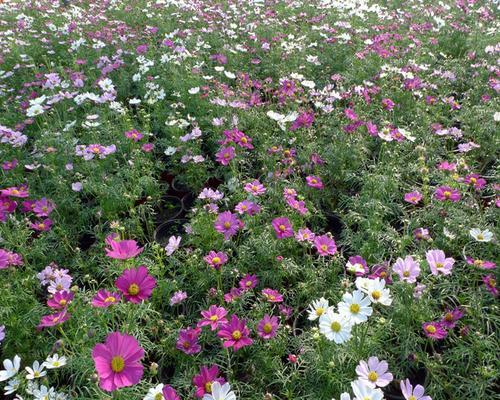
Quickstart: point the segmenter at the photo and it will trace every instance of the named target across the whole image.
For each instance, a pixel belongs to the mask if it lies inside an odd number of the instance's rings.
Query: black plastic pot
[[[158,222],[161,223],[166,222],[166,221],[179,218],[179,217],[183,210],[182,201],[179,197],[167,195],[162,198],[162,199],[159,211],[158,212]]]
[[[154,233],[154,240],[159,244],[163,246],[167,244],[170,237],[174,235],[180,235],[184,233],[184,224],[188,222],[188,219],[173,219],[165,222],[159,225],[156,229]]]

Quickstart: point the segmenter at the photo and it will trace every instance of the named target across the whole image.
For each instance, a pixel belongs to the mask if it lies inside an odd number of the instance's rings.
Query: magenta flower
[[[230,211],[226,211],[219,214],[214,224],[216,230],[224,235],[225,240],[229,240],[233,236],[243,227],[243,223],[238,219],[236,215],[231,213]]]
[[[55,207],[53,203],[49,201],[48,201],[45,197],[41,199],[34,202],[33,208],[33,212],[35,213],[37,217],[48,217]]]
[[[116,234],[112,234],[107,237],[105,241],[107,245],[112,248],[105,248],[108,257],[115,259],[119,259],[123,260],[128,259],[135,257],[142,252],[144,248],[140,248],[135,240],[128,240],[116,241]]]
[[[91,304],[93,307],[100,308],[106,308],[108,307],[121,301],[121,294],[117,292],[110,292],[104,289],[100,289],[97,293],[93,298]]]
[[[126,300],[136,304],[139,303],[143,300],[147,300],[151,295],[153,290],[156,286],[156,279],[148,273],[148,269],[144,266],[140,266],[137,268],[132,268],[125,270],[119,278],[115,281],[115,285],[123,294]]]
[[[372,266],[370,275],[368,275],[369,280],[370,279],[374,279],[378,278],[383,279],[385,280],[386,284],[392,284],[392,278],[389,270],[389,266],[388,263],[383,263]]]
[[[294,235],[293,229],[288,218],[284,217],[280,217],[272,220],[272,225],[275,231],[275,233],[278,239],[282,239],[286,238],[291,237]]]
[[[235,148],[231,146],[227,147],[222,147],[216,154],[216,161],[225,166],[227,166],[231,160],[235,157]]]
[[[202,319],[197,323],[197,327],[210,326],[212,331],[216,330],[219,326],[228,323],[227,317],[227,312],[224,307],[219,307],[215,305],[211,305],[208,310],[201,311]]]
[[[175,291],[171,298],[169,302],[170,306],[173,306],[180,303],[186,299],[187,299],[188,296],[186,292],[184,291]]]
[[[196,397],[201,398],[207,393],[210,394],[212,393],[212,385],[214,382],[218,382],[222,385],[226,382],[224,378],[219,377],[219,370],[217,365],[214,365],[209,368],[205,367],[206,366],[201,367],[199,374],[193,377],[193,383],[196,387],[196,391],[195,393]]]
[[[181,400],[176,391],[169,385],[165,385],[162,390],[162,393],[164,400]]]
[[[401,280],[410,283],[415,283],[417,278],[420,273],[420,267],[418,263],[414,261],[411,256],[406,256],[404,260],[402,258],[398,258],[395,263],[393,267],[393,271],[398,274]]]
[[[477,174],[469,174],[471,175],[467,175],[464,179],[464,183],[465,183],[474,187],[476,189],[474,190],[479,190],[483,189],[486,185],[486,180],[482,178]]]
[[[283,301],[283,296],[276,290],[268,288],[266,288],[262,290],[262,295],[265,297],[268,302],[273,303],[278,303]]]
[[[356,372],[360,380],[365,384],[370,387],[374,389],[377,387],[384,387],[388,385],[393,379],[393,375],[388,371],[388,363],[385,361],[381,361],[376,357],[369,357],[368,361],[361,360],[359,364],[356,368]]]
[[[21,198],[26,198],[29,196],[28,187],[26,186],[21,186],[17,187],[8,187],[10,188],[0,190],[0,194],[3,196],[7,196]]]
[[[381,102],[383,108],[389,111],[390,111],[394,108],[395,104],[392,100],[388,98],[383,98]]]
[[[61,291],[57,291],[52,297],[48,299],[47,304],[50,308],[59,310],[65,308],[72,301],[74,297],[74,293],[70,291],[63,290]]]
[[[417,384],[414,389],[409,380],[410,379],[402,380],[401,379],[400,384],[401,390],[403,395],[406,400],[432,400],[431,396],[424,395],[425,390],[423,386]]]
[[[290,131],[294,131],[300,128],[305,127],[307,128],[311,126],[314,121],[314,113],[303,112],[298,116],[290,127]]]
[[[239,281],[239,285],[242,290],[245,291],[255,288],[258,283],[258,278],[254,275],[246,274],[244,278],[243,278]]]
[[[132,336],[118,332],[113,332],[108,335],[104,343],[99,343],[95,345],[92,351],[92,356],[99,379],[99,386],[106,391],[112,391],[137,384],[142,378],[144,368],[140,360],[144,357],[144,351],[140,346],[137,340]]]
[[[245,320],[240,320],[236,315],[232,315],[231,320],[229,323],[223,325],[219,331],[218,336],[224,340],[223,346],[226,348],[232,347],[234,351],[236,351],[244,347],[252,344],[253,340],[249,336],[250,332],[247,326]]]
[[[34,230],[41,232],[45,231],[49,231],[51,229],[53,222],[50,218],[45,218],[44,220],[39,221],[35,221],[35,222],[30,224],[30,227]]]
[[[233,137],[234,142],[238,144],[240,147],[245,148],[249,150],[251,150],[255,147],[252,145],[252,138],[251,138],[242,132],[238,130],[235,131]]]
[[[306,182],[308,186],[314,188],[319,189],[323,189],[324,187],[324,186],[320,178],[316,176],[307,176],[306,178]]]
[[[444,338],[447,336],[447,332],[444,328],[442,324],[439,322],[426,322],[422,324],[422,328],[426,336],[430,338],[435,340],[439,340]]]
[[[240,298],[244,291],[242,289],[234,287],[230,289],[229,293],[224,294],[224,301],[228,303],[231,303]]]
[[[484,285],[485,283],[486,289],[495,297],[499,296],[498,295],[498,290],[496,286],[496,279],[494,275],[490,274],[488,274],[482,278]]]
[[[67,311],[67,309],[63,309],[62,311],[52,314],[48,315],[42,317],[37,329],[40,330],[46,327],[50,327],[62,324],[63,323],[69,319],[70,315]]]
[[[324,256],[333,255],[337,252],[337,249],[335,241],[330,236],[326,235],[322,235],[320,236],[316,236],[314,240],[314,244],[320,256]]]
[[[259,205],[253,202],[248,200],[244,200],[236,205],[235,207],[235,211],[237,211],[240,215],[245,214],[249,214],[247,215],[252,216],[260,212],[261,209]]]
[[[473,265],[478,268],[486,270],[490,269],[494,269],[496,268],[496,264],[494,262],[480,259],[474,259],[470,257],[466,257],[466,260],[469,265]]]
[[[220,270],[221,266],[225,264],[228,260],[228,256],[223,252],[220,252],[210,251],[209,254],[204,257],[204,260],[212,267],[217,270]]]
[[[461,308],[456,308],[452,310],[448,310],[444,315],[441,321],[442,326],[443,326],[447,329],[453,329],[456,325],[457,321],[461,319],[463,317],[464,313]]]
[[[195,354],[201,352],[201,347],[198,342],[198,338],[201,332],[201,328],[193,328],[189,327],[186,329],[181,329],[179,333],[178,339],[176,345],[176,349],[180,350],[189,355]]]
[[[422,198],[422,194],[417,191],[413,191],[413,192],[406,193],[404,196],[404,200],[407,202],[415,205],[419,203]]]
[[[429,230],[425,228],[417,228],[413,231],[413,235],[415,239],[419,241],[422,240],[428,240],[430,239]]]
[[[446,258],[445,253],[441,250],[430,250],[426,252],[426,258],[431,270],[433,275],[437,275],[441,274],[446,275],[450,275],[455,261],[453,258]]]
[[[257,332],[260,337],[266,340],[273,339],[276,335],[279,324],[277,316],[272,316],[272,317],[266,314],[259,322],[257,328]]]
[[[453,202],[457,202],[460,200],[461,196],[458,190],[452,188],[448,186],[442,186],[437,188],[434,194],[435,198],[440,201],[446,201],[448,200]]]
[[[126,137],[133,140],[135,142],[137,142],[141,140],[144,136],[144,135],[135,129],[125,132],[125,137]]]
[[[249,193],[255,196],[259,196],[265,193],[267,189],[257,180],[252,181],[254,182],[248,183],[244,186],[244,190],[248,193]]]

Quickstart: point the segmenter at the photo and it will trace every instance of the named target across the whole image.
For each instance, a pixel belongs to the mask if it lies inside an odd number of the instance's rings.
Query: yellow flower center
[[[336,333],[340,332],[341,328],[341,324],[339,322],[335,321],[331,323],[331,328],[333,332],[338,332]]]
[[[316,315],[319,316],[323,315],[325,311],[326,310],[322,307],[318,307],[316,310]]]
[[[205,384],[205,392],[210,393],[212,392],[212,382],[210,381],[206,383]]]
[[[372,382],[376,382],[378,378],[378,374],[374,371],[370,371],[368,374],[368,380]]]
[[[57,361],[55,361],[51,364],[55,367],[59,367],[60,365],[61,364]]]
[[[408,400],[417,400],[417,398],[415,396],[411,395],[408,397]]]
[[[231,156],[230,155],[229,153],[225,153],[224,156],[225,159],[227,159]]]
[[[213,263],[216,264],[220,263],[221,259],[218,257],[214,257],[212,260]]]
[[[279,226],[279,230],[282,232],[286,231],[286,226],[282,224],[280,225]]]
[[[471,177],[470,180],[471,183],[474,184],[477,182],[477,179],[473,177]]]
[[[263,327],[263,331],[267,334],[271,333],[272,331],[272,325],[270,323],[266,323]]]
[[[314,184],[318,183],[317,182],[317,180],[315,179],[311,179],[311,183]]]
[[[218,316],[216,315],[212,315],[210,318],[211,321],[217,321],[218,320]]]
[[[130,285],[128,289],[128,293],[133,296],[137,295],[139,293],[140,289],[138,285],[134,283]]]
[[[67,303],[68,302],[64,299],[61,299],[59,302],[59,303],[61,306],[65,306]]]
[[[125,362],[122,356],[116,356],[112,358],[111,364],[111,368],[113,372],[118,373],[122,372],[124,370],[125,366]]]
[[[490,286],[495,287],[496,285],[496,280],[494,278],[490,278],[489,281],[488,280]]]
[[[449,191],[444,191],[443,195],[444,195],[445,198],[449,198],[451,196],[451,192]]]
[[[437,263],[436,264],[436,268],[443,268],[444,266],[444,264],[439,262]]]
[[[246,144],[248,141],[246,137],[242,137],[241,140],[242,143]]]
[[[373,299],[378,300],[379,300],[381,296],[381,292],[378,290],[376,290],[372,292],[372,295]]]
[[[231,226],[230,222],[226,222],[223,224],[224,228],[229,229]]]
[[[405,277],[409,277],[410,276],[410,272],[406,270],[406,271],[403,272],[403,276]]]
[[[323,251],[327,251],[328,247],[327,245],[323,244],[322,246],[321,244],[321,248]]]
[[[427,332],[428,332],[432,334],[433,334],[437,331],[436,330],[435,326],[431,325],[430,325],[425,328]]]
[[[184,341],[183,343],[183,347],[186,349],[188,349],[190,347],[190,343],[188,341]]]
[[[481,233],[477,235],[477,240],[484,240],[484,235]]]
[[[161,393],[157,393],[154,398],[154,400],[164,400],[164,398],[162,394]]]
[[[34,371],[34,377],[36,378],[40,377],[40,372],[36,371]]]
[[[444,319],[448,322],[454,321],[453,320],[453,315],[449,312],[447,313],[446,314]]]
[[[106,303],[114,303],[116,300],[116,298],[112,296],[108,296],[104,301]]]
[[[44,228],[45,230],[45,224],[43,223],[39,223],[38,225],[39,229],[43,230]]]
[[[19,193],[20,192],[16,189],[14,189],[11,191],[12,195],[18,195]]]
[[[355,314],[359,313],[360,309],[360,305],[355,303],[350,305],[350,312],[354,314]]]
[[[479,267],[483,266],[484,262],[483,260],[477,259],[478,260],[474,260],[474,265]]]
[[[234,340],[238,340],[241,339],[242,335],[241,331],[237,330],[236,330],[232,333],[232,337]]]
[[[252,285],[252,281],[247,281],[246,284],[247,287],[250,287]]]

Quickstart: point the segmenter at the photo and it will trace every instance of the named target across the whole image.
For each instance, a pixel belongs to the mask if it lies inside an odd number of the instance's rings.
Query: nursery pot
[[[175,196],[165,195],[162,200],[159,212],[159,217],[158,215],[159,222],[166,222],[166,221],[178,218],[182,211],[182,200]]]
[[[154,240],[159,244],[163,246],[167,244],[170,237],[174,235],[179,235],[185,232],[183,226],[188,220],[186,219],[171,219],[159,225],[156,229],[154,233]]]

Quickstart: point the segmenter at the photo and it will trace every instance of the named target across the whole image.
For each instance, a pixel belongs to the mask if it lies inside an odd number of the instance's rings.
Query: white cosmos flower
[[[143,400],[163,400],[164,398],[162,392],[164,385],[164,384],[159,383],[156,387],[152,388],[150,388]]]
[[[340,399],[341,400],[351,400],[350,394],[346,392],[345,392],[341,394]]]
[[[28,380],[41,378],[47,374],[47,371],[44,371],[44,365],[39,363],[38,361],[34,361],[32,368],[28,367],[25,367],[25,370],[29,373],[26,375],[26,379],[28,379]]]
[[[482,242],[490,242],[493,238],[493,234],[491,231],[487,230],[482,230],[478,228],[474,228],[469,231],[469,232],[472,237],[477,241]]]
[[[325,299],[322,297],[318,300],[314,300],[309,306],[308,315],[309,313],[308,319],[312,321],[316,320],[320,317],[328,310],[329,306],[329,302]]]
[[[202,400],[236,400],[236,395],[231,389],[229,383],[222,385],[218,382],[213,382],[211,388],[212,392],[204,395]]]
[[[353,323],[354,324],[358,324],[366,321],[373,311],[371,307],[370,308],[371,303],[370,299],[360,290],[357,290],[352,293],[345,293],[343,296],[343,301],[338,304],[339,313],[348,315]]]
[[[285,132],[286,128],[285,123],[288,122],[293,122],[297,118],[299,114],[296,112],[292,112],[286,115],[286,116],[270,110],[266,114],[267,116],[277,122],[280,128]]]
[[[5,381],[11,378],[16,375],[18,371],[19,371],[21,358],[17,355],[16,355],[12,361],[8,359],[7,359],[3,361],[3,365],[5,369],[0,371],[0,382]]]
[[[230,79],[235,79],[236,77],[237,76],[233,73],[228,71],[224,71],[225,76]]]
[[[388,306],[392,304],[392,299],[390,295],[390,290],[384,287],[386,283],[384,279],[377,278],[373,279],[363,278],[360,277],[356,279],[356,287],[360,290],[368,295],[371,302],[374,303],[379,303]]]
[[[5,395],[8,395],[13,393],[17,391],[19,388],[21,381],[20,379],[16,377],[16,378],[9,380],[5,387],[4,386],[4,391]]]
[[[383,400],[384,396],[382,390],[377,388],[375,389],[368,387],[363,381],[357,380],[350,383],[353,390],[355,396],[353,400]]]
[[[315,87],[315,82],[307,80],[303,80],[301,83],[301,85],[307,88],[312,89]]]
[[[52,386],[50,389],[43,385],[38,389],[35,389],[33,392],[34,400],[45,400],[54,399],[56,395],[55,389]]]
[[[325,335],[328,340],[333,341],[338,344],[348,341],[351,337],[352,323],[348,315],[335,313],[333,309],[329,308],[326,313],[321,316],[319,322],[319,328],[321,333]]]
[[[365,269],[363,265],[360,263],[352,263],[348,261],[346,265],[346,268],[348,272],[353,274],[360,273],[365,273]]]
[[[56,352],[53,356],[51,356],[47,357],[46,361],[42,364],[42,367],[46,367],[48,369],[56,369],[66,365],[67,360],[65,356],[60,357]]]
[[[189,88],[188,93],[194,95],[198,93],[199,93],[200,89],[199,87],[194,87],[190,89]]]
[[[179,247],[181,240],[181,236],[175,237],[177,236],[171,236],[169,239],[168,243],[165,247],[165,249],[167,256],[169,256],[173,254]]]

